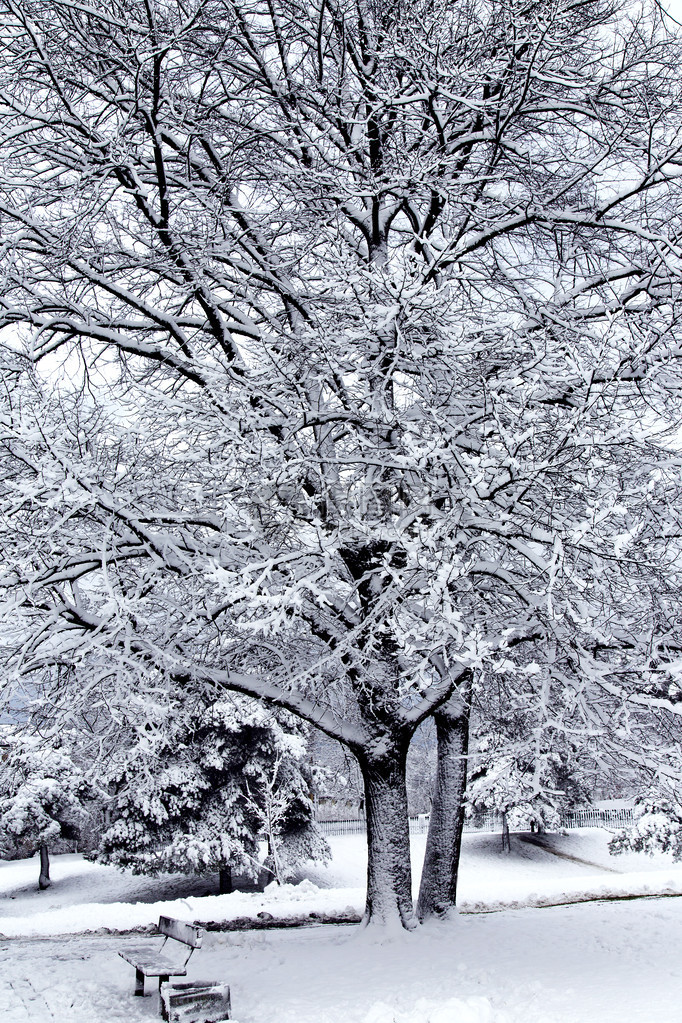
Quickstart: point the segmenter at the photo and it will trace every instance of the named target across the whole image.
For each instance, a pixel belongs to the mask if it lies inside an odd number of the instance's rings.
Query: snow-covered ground
[[[682,900],[652,896],[682,892],[682,869],[663,857],[609,858],[604,831],[587,830],[543,839],[549,850],[514,837],[512,855],[501,855],[496,835],[465,835],[461,889],[462,912],[456,921],[384,940],[349,926],[313,926],[289,930],[210,933],[190,963],[190,977],[223,979],[231,984],[234,1016],[244,1023],[467,1023],[680,1023],[679,947],[682,942]],[[78,934],[89,929],[142,927],[157,920],[160,911],[183,919],[226,920],[266,913],[278,918],[362,909],[364,856],[361,836],[332,838],[334,859],[328,868],[311,867],[301,884],[263,893],[206,896],[207,879],[143,879],[83,862],[79,856],[54,857],[52,889],[37,893],[37,860],[0,863],[0,944],[3,981],[0,985],[0,1020],[16,1023],[140,1021],[155,1018],[157,997],[133,998],[133,969],[115,954],[128,943],[157,942],[154,938]],[[648,893],[643,900],[546,906],[568,900]],[[423,838],[413,839],[415,863],[423,849]]]
[[[54,856],[52,866],[53,887],[44,893],[37,890],[38,859],[0,863],[0,937],[23,937],[82,933],[88,931],[125,931],[153,926],[161,913],[189,920],[227,922],[267,914],[282,921],[315,913],[348,917],[362,914],[366,860],[364,837],[353,835],[332,838],[333,860],[326,868],[310,863],[293,885],[269,885],[267,891],[216,896],[214,879],[173,876],[151,879],[86,862],[79,855]],[[464,836],[459,895],[460,908],[464,913],[558,904],[625,895],[682,894],[682,868],[663,855],[656,858],[638,855],[611,858],[607,849],[608,833],[599,829],[581,829],[564,835],[544,836],[540,841],[549,848],[538,847],[536,835],[514,836],[512,854],[500,854],[500,836],[470,833]],[[412,837],[413,864],[423,860],[425,836]],[[415,875],[415,897],[419,884]]]

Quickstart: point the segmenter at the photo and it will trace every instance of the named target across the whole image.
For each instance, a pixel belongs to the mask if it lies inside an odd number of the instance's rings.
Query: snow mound
[[[272,882],[264,888],[263,894],[276,901],[302,901],[313,895],[319,894],[320,890],[317,885],[306,878],[300,882],[295,884],[287,883],[280,884],[275,881]]]
[[[322,891],[309,881],[295,885],[271,885],[262,893],[235,893],[220,896],[194,897],[153,903],[94,903],[53,908],[30,916],[3,916],[0,907],[0,939],[88,933],[121,933],[137,930],[153,929],[161,914],[190,922],[224,924],[236,921],[243,923],[300,921],[302,917],[309,916],[311,923],[323,916],[349,916],[360,919],[364,905],[364,891],[360,889],[328,889]]]
[[[411,1010],[399,1011],[393,1006],[380,1001],[374,1004],[364,1019],[362,1023],[507,1023],[507,1014],[496,1012],[488,999],[483,997],[471,997],[466,999],[451,998],[444,1001],[422,998],[417,1001]]]

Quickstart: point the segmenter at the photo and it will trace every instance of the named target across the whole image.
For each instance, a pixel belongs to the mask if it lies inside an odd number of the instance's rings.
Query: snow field
[[[416,934],[379,935],[351,926],[319,926],[283,930],[206,933],[203,948],[190,960],[189,978],[216,978],[230,984],[237,1023],[681,1023],[679,949],[682,939],[682,899],[651,898],[641,900],[459,914],[453,921],[431,923]],[[334,859],[328,868],[313,868],[301,883],[261,893],[203,896],[211,880],[182,878],[146,879],[86,863],[78,856],[54,857],[52,889],[37,893],[37,859],[0,864],[0,932],[25,936],[0,941],[4,977],[0,986],[0,1020],[10,1023],[105,1023],[120,1020],[139,1023],[157,1018],[156,994],[133,998],[133,969],[116,954],[126,943],[159,942],[155,937],[83,935],[79,930],[155,922],[161,910],[186,919],[228,919],[264,911],[285,919],[305,912],[362,906],[363,843],[361,835],[332,839]],[[664,857],[609,858],[603,831],[587,831],[546,838],[554,853],[514,838],[511,856],[499,855],[496,835],[466,835],[462,871],[463,902],[479,909],[497,908],[501,901],[529,905],[541,897],[564,898],[571,891],[594,896],[609,889],[626,895],[636,885],[653,893],[675,885],[682,893],[682,870]],[[153,902],[157,888],[176,898]],[[423,848],[423,838],[414,840],[415,858]],[[71,937],[49,937],[65,926]]]
[[[122,932],[153,927],[161,913],[183,919],[227,923],[266,914],[281,922],[308,916],[313,913],[346,917],[362,915],[366,856],[363,835],[331,837],[333,860],[326,868],[313,863],[301,870],[296,884],[269,885],[264,892],[236,892],[226,896],[208,894],[214,879],[170,875],[149,879],[87,862],[77,855],[53,857],[53,887],[46,892],[37,892],[37,859],[0,863],[0,935],[7,937],[42,937],[89,932]],[[499,854],[499,835],[469,834],[464,836],[459,896],[460,910],[465,913],[553,905],[634,895],[682,895],[682,869],[664,856],[654,858],[638,855],[611,857],[607,851],[608,834],[600,829],[585,829],[543,839],[554,853],[514,835],[511,855]],[[413,863],[418,864],[423,857],[425,836],[412,838]],[[414,891],[417,895],[419,876],[415,869]]]

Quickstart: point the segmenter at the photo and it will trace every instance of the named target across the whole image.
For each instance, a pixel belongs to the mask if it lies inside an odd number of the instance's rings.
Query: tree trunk
[[[393,742],[387,740],[380,757],[360,754],[358,758],[364,780],[368,852],[367,894],[363,923],[411,930],[417,926],[412,897],[406,775],[407,740]]]
[[[502,814],[502,852],[507,852],[508,854],[511,850],[510,839],[510,835],[507,812],[505,810]]]
[[[219,894],[228,894],[233,892],[233,887],[232,872],[230,867],[224,867],[219,870]]]
[[[464,814],[464,795],[466,787],[469,722],[469,703],[458,694],[435,715],[437,739],[437,775],[428,833],[417,908],[419,920],[423,921],[432,916],[445,916],[456,905],[456,894]]]
[[[40,890],[44,890],[50,887],[51,883],[49,869],[49,852],[46,844],[41,845],[39,850],[40,854],[40,864],[39,887]]]

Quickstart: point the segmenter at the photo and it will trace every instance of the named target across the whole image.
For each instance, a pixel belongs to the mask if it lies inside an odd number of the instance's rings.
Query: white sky
[[[678,21],[682,22],[682,0],[662,0],[662,4]]]

